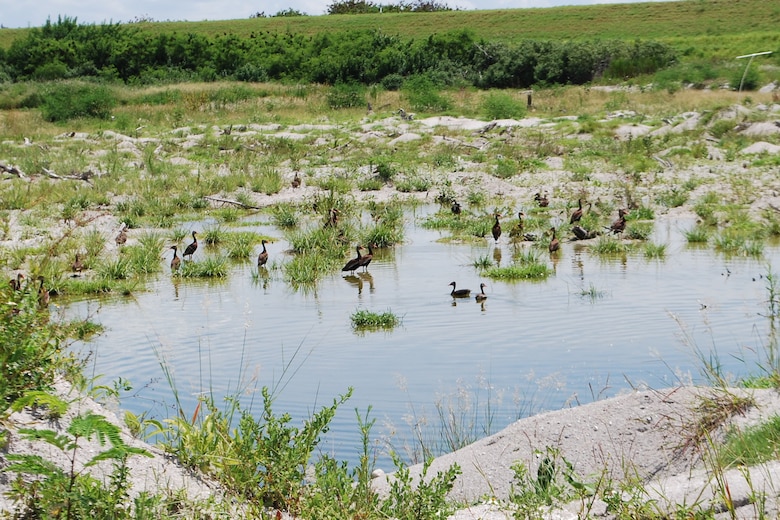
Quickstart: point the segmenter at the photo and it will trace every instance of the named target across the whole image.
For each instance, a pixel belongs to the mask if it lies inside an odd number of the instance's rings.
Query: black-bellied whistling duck
[[[486,300],[488,296],[485,294],[484,289],[487,285],[485,283],[481,283],[480,286],[480,293],[477,293],[475,297],[476,301],[478,302]]]
[[[570,224],[575,224],[575,223],[580,221],[583,215],[583,213],[582,198],[578,199],[578,209],[575,210],[571,215],[570,220]]]
[[[19,291],[22,289],[22,285],[25,278],[25,277],[21,272],[17,274],[16,278],[10,278],[9,283],[13,291]]]
[[[462,210],[460,205],[457,201],[453,201],[452,204],[451,209],[452,213],[456,215],[460,215]]]
[[[294,177],[291,183],[292,188],[295,189],[301,186],[301,180],[298,174],[298,172],[295,172]]]
[[[336,227],[338,223],[338,220],[340,212],[337,208],[331,208],[328,213],[328,218],[325,223],[324,227]]]
[[[546,193],[543,196],[539,191],[534,197],[534,198],[537,203],[539,207],[548,207],[549,205],[549,200]]]
[[[196,239],[197,231],[192,231],[193,242],[188,245],[184,251],[183,258],[190,257],[190,260],[192,260],[192,256],[198,247],[197,237]]]
[[[83,261],[82,261],[80,253],[76,253],[75,256],[74,260],[71,267],[74,272],[79,272],[83,271],[84,267]]]
[[[359,267],[363,267],[365,272],[367,272],[367,268],[373,258],[373,244],[368,244],[368,254],[363,255],[359,264]]]
[[[552,238],[549,244],[548,248],[550,253],[553,253],[559,250],[560,246],[560,242],[559,241],[556,237],[556,231],[555,227],[551,227],[552,234]]]
[[[585,240],[593,237],[594,235],[593,233],[589,232],[580,226],[576,225],[572,227],[572,231],[574,234],[577,240]]]
[[[38,290],[38,294],[39,306],[42,309],[47,309],[50,302],[50,295],[49,290],[45,288],[44,283],[44,276],[37,276],[40,283]]]
[[[498,242],[500,237],[502,233],[501,225],[500,224],[499,219],[502,215],[498,213],[495,213],[495,220],[494,224],[491,229],[493,237],[496,243]]]
[[[124,223],[122,223],[120,231],[118,235],[116,236],[115,241],[117,245],[117,246],[121,246],[125,244],[127,240],[127,225]]]
[[[456,282],[454,281],[449,284],[453,288],[450,294],[454,298],[466,298],[470,296],[470,289],[456,289]]]
[[[524,228],[524,222],[523,218],[525,215],[522,211],[518,213],[518,221],[510,231],[510,237],[515,238],[522,237]]]
[[[177,247],[178,246],[174,245],[169,248],[174,251],[172,260],[171,261],[170,266],[172,271],[174,271],[178,270],[181,264],[181,260],[179,256],[178,258],[177,251]]]
[[[620,208],[618,211],[618,215],[619,215],[617,220],[613,222],[609,229],[613,234],[618,234],[622,233],[625,229],[626,225],[626,218],[625,218],[628,213],[625,209]]]
[[[357,256],[346,263],[342,269],[344,272],[348,271],[352,273],[359,267],[362,260],[361,249],[362,251],[363,247],[359,245],[356,248]]]
[[[257,261],[257,266],[259,267],[263,266],[267,263],[268,259],[268,253],[266,247],[267,241],[264,239],[260,241],[263,249],[262,249],[261,253],[259,253]]]

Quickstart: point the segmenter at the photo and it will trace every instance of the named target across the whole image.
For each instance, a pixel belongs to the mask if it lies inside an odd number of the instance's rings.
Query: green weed
[[[363,309],[355,311],[351,316],[351,321],[354,328],[359,330],[374,329],[387,329],[392,328],[400,323],[400,319],[389,310],[382,313],[373,312]]]

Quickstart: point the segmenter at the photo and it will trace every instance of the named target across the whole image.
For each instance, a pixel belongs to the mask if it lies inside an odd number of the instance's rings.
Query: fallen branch
[[[204,199],[214,202],[229,204],[235,205],[245,209],[260,209],[259,207],[255,206],[248,205],[238,201],[234,200],[221,198],[213,196],[204,196]]]
[[[96,174],[90,170],[81,173],[69,175],[59,175],[51,170],[42,167],[43,172],[50,178],[60,180],[81,180],[91,184],[91,178]]]
[[[16,166],[0,163],[0,171],[14,175],[22,179],[27,179],[27,176],[18,168]]]

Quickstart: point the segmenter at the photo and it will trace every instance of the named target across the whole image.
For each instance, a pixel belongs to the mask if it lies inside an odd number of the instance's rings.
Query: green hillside
[[[689,0],[683,1],[557,7],[549,8],[351,15],[333,15],[259,18],[201,22],[153,22],[136,24],[140,28],[153,34],[175,32],[201,34],[211,36],[227,33],[248,37],[252,34],[265,31],[299,33],[307,35],[336,31],[374,29],[390,34],[418,38],[434,33],[466,28],[473,31],[478,37],[493,41],[516,42],[525,39],[655,39],[672,45],[684,56],[730,59],[739,54],[771,50],[780,52],[780,3],[763,0]],[[28,29],[2,29],[0,33],[0,47],[7,48],[15,38],[24,36]]]

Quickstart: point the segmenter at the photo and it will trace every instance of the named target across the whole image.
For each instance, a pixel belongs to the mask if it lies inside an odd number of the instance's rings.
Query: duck
[[[174,251],[172,260],[171,261],[170,266],[172,271],[174,271],[178,270],[181,264],[181,260],[179,256],[178,258],[177,252],[177,248],[178,249],[176,245],[174,245],[169,248]]]
[[[117,235],[115,239],[115,243],[119,246],[120,246],[124,245],[127,241],[127,225],[124,223],[122,223],[119,234]]]
[[[470,296],[471,289],[456,289],[456,282],[454,281],[449,284],[453,288],[450,294],[454,298],[466,298]]]
[[[572,226],[572,230],[577,240],[586,240],[592,238],[596,236],[595,232],[588,231],[578,225]]]
[[[373,244],[368,244],[368,254],[363,255],[360,262],[358,267],[363,267],[364,272],[367,272],[367,268],[373,258]]]
[[[462,209],[460,205],[457,201],[453,201],[451,206],[451,210],[453,214],[457,215],[461,215]]]
[[[548,207],[549,205],[549,200],[546,193],[543,196],[540,191],[539,194],[538,192],[534,197],[534,198],[537,203],[539,207]]]
[[[188,245],[184,251],[183,258],[190,257],[190,260],[192,260],[192,256],[198,247],[197,237],[196,239],[197,231],[192,231],[193,242]]]
[[[578,208],[571,214],[570,219],[570,224],[574,224],[580,221],[583,215],[583,213],[582,198],[578,199]]]
[[[75,256],[74,260],[71,266],[72,267],[72,271],[77,272],[82,272],[84,268],[84,266],[80,253],[76,253]]]
[[[618,215],[619,215],[617,220],[613,222],[609,229],[612,233],[616,234],[620,234],[625,230],[626,224],[626,215],[628,215],[628,211],[622,208],[618,209]]]
[[[502,233],[501,225],[500,224],[499,219],[502,215],[498,213],[495,213],[495,222],[491,229],[493,238],[497,244]]]
[[[259,254],[257,260],[257,266],[259,267],[263,266],[267,263],[268,259],[268,253],[266,248],[267,240],[261,240],[262,250]]]
[[[353,273],[361,264],[362,258],[361,251],[363,247],[357,244],[356,250],[357,256],[346,263],[342,269],[343,272],[350,271],[348,272]]]
[[[556,231],[555,227],[551,227],[552,234],[552,238],[549,244],[548,248],[550,253],[553,253],[559,250],[560,246],[560,242],[559,241],[556,237]]]
[[[295,172],[293,179],[291,182],[291,187],[294,189],[299,188],[301,184],[301,180],[298,174],[298,172]]]
[[[19,272],[16,277],[9,280],[9,283],[13,291],[18,291],[22,290],[25,277],[23,273]]]
[[[514,238],[523,237],[524,225],[524,217],[525,215],[521,210],[518,214],[518,221],[510,231],[510,237]]]
[[[488,296],[485,294],[484,289],[487,285],[485,283],[481,283],[480,286],[480,292],[476,294],[475,299],[478,303],[479,302],[486,300]]]
[[[48,308],[50,301],[50,293],[48,289],[44,285],[44,276],[37,276],[40,283],[38,290],[38,294],[39,306],[42,310]]]

